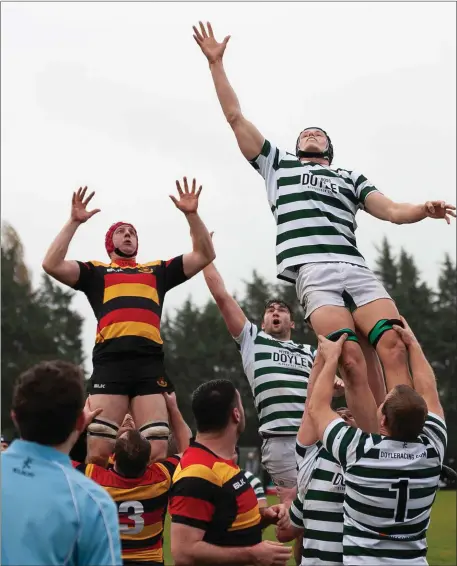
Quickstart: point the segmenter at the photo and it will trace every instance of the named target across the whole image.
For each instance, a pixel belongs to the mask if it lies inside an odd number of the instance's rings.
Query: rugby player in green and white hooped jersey
[[[229,332],[237,343],[240,350],[244,371],[251,388],[260,423],[259,433],[263,440],[261,452],[263,464],[276,485],[281,487],[280,497],[282,501],[289,500],[295,496],[297,474],[295,452],[295,444],[304,408],[309,375],[314,361],[315,348],[309,345],[297,344],[291,340],[291,331],[294,327],[290,307],[277,298],[267,302],[261,328],[250,322],[238,304],[226,288],[223,280],[214,264],[210,264],[203,272],[208,287],[219,308]]]
[[[387,384],[398,381],[400,375],[403,384],[410,384],[405,347],[391,327],[400,318],[397,308],[379,280],[367,267],[364,259],[357,248],[355,237],[355,213],[361,208],[377,218],[399,224],[418,222],[426,217],[444,219],[449,223],[455,207],[442,201],[429,201],[421,205],[395,203],[381,193],[361,174],[351,170],[332,168],[333,148],[328,136],[321,128],[306,128],[298,137],[295,155],[283,151],[264,138],[254,125],[243,116],[238,99],[226,76],[222,61],[229,35],[220,43],[216,41],[211,26],[200,23],[200,29],[194,28],[194,37],[208,61],[218,98],[226,118],[233,130],[242,153],[265,179],[268,200],[277,224],[276,252],[278,276],[296,284],[298,297],[305,310],[305,315],[317,335],[330,336],[336,340],[345,330],[350,337],[344,345],[341,362],[345,369],[346,399],[360,427],[369,432],[376,432],[377,423],[373,411],[367,410],[367,405],[375,405],[367,382],[367,371],[362,352],[357,342],[354,323],[376,348],[384,368]]]
[[[368,434],[359,429],[350,428],[330,407],[333,385],[333,375],[347,334],[343,334],[336,343],[319,336],[318,356],[323,356],[324,365],[314,385],[308,408],[319,438],[328,452],[340,463],[344,473],[345,486],[343,544],[343,564],[353,566],[364,565],[368,563],[393,566],[406,564],[415,566],[426,565],[427,542],[426,534],[430,521],[431,508],[436,496],[447,440],[447,433],[443,410],[438,395],[434,373],[414,335],[403,318],[403,328],[394,324],[394,329],[407,348],[414,389],[402,383],[390,390],[384,402],[377,411],[381,434]]]

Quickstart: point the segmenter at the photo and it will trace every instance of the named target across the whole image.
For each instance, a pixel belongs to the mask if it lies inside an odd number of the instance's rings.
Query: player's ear
[[[236,424],[238,424],[241,420],[241,414],[238,408],[236,407],[235,407],[232,412],[233,419]]]
[[[290,326],[292,328],[290,329],[295,329],[295,323],[292,319],[291,322]]]

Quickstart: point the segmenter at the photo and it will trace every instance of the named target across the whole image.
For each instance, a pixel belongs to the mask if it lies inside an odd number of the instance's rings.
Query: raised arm
[[[189,278],[194,276],[215,259],[215,253],[211,237],[205,225],[197,213],[199,198],[202,189],[202,185],[196,192],[196,180],[193,178],[192,189],[189,191],[187,179],[185,176],[183,182],[184,191],[181,187],[179,181],[176,181],[179,199],[170,194],[170,197],[176,207],[184,214],[189,225],[192,237],[193,247],[193,251],[183,255],[183,267],[185,276]]]
[[[79,188],[78,191],[73,193],[70,219],[66,223],[52,243],[48,250],[42,263],[43,270],[51,277],[64,284],[72,287],[78,282],[80,275],[80,268],[77,261],[65,260],[69,245],[78,227],[101,210],[97,209],[90,211],[86,210],[87,205],[93,197],[96,192],[92,192],[84,201],[84,198],[88,187],[83,188]]]
[[[188,447],[192,433],[184,419],[179,409],[176,398],[176,394],[174,393],[164,393],[165,400],[169,417],[171,430],[175,439],[177,452],[181,455]]]
[[[228,292],[221,276],[212,262],[203,271],[204,277],[207,285],[224,319],[228,330],[232,337],[236,338],[241,334],[247,319],[239,305],[235,300]]]
[[[419,222],[427,217],[437,219],[445,219],[448,224],[450,224],[450,216],[455,217],[455,206],[448,204],[443,201],[428,201],[424,204],[396,203],[378,191],[373,191],[367,197],[365,203],[365,208],[367,212],[376,218],[398,224],[406,224]]]
[[[394,324],[394,329],[402,339],[408,351],[409,357],[409,361],[413,382],[414,389],[423,397],[427,405],[429,411],[436,414],[444,419],[444,412],[440,402],[434,371],[425,356],[420,345],[411,329],[403,317],[400,317],[405,327],[403,328]]]
[[[314,383],[312,394],[309,401],[308,407],[308,411],[314,425],[315,430],[319,439],[323,440],[324,433],[328,425],[340,416],[331,408],[335,376],[343,344],[347,338],[347,334],[343,334],[335,343],[321,336],[318,337],[318,356],[322,356],[323,362],[323,366]]]
[[[200,29],[193,27],[195,40],[208,60],[214,84],[219,101],[225,116],[235,135],[241,151],[247,160],[252,160],[260,154],[264,142],[264,138],[254,125],[243,116],[239,102],[236,94],[229,82],[223,66],[223,56],[230,36],[225,37],[222,43],[217,42],[214,36],[211,24],[207,22],[207,30],[202,22],[199,22]]]

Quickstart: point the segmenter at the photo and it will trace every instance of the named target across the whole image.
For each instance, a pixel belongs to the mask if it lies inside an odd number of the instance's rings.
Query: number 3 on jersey
[[[409,497],[409,488],[407,479],[403,479],[398,482],[391,485],[391,489],[398,492],[397,507],[395,517],[395,522],[402,522],[405,520],[407,504]]]
[[[143,505],[138,501],[124,501],[119,506],[119,515],[128,513],[127,518],[134,522],[134,527],[127,524],[120,524],[120,531],[121,535],[124,534],[132,535],[139,534],[143,530],[144,526],[144,521],[143,517],[144,509]]]

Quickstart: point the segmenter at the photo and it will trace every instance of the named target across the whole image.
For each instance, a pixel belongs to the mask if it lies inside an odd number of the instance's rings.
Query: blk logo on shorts
[[[94,384],[94,386],[92,387],[97,388],[105,388],[105,384]]]
[[[161,387],[167,387],[168,385],[167,381],[163,378],[162,377],[158,379],[157,380],[157,384]]]

